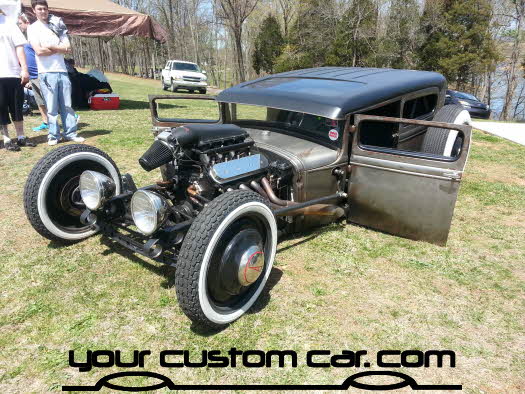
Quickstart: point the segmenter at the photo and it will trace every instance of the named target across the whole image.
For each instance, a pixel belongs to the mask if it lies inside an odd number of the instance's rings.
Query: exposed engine
[[[291,183],[293,176],[292,165],[283,160],[269,160],[268,156],[258,150],[247,132],[238,126],[230,124],[212,125],[185,125],[160,133],[153,144],[138,162],[147,172],[162,167],[164,182],[159,183],[163,190],[174,204],[190,200],[196,209],[202,208],[209,201],[228,190],[237,189],[252,190],[261,194],[278,206],[284,206],[291,197]]]

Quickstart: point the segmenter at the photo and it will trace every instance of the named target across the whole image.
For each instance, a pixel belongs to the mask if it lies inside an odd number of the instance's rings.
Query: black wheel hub
[[[233,224],[225,231],[212,254],[210,267],[207,278],[208,291],[217,306],[227,306],[234,303],[250,290],[253,284],[257,282],[263,273],[265,266],[265,257],[264,252],[265,240],[262,234],[260,224],[251,219],[241,219]]]
[[[101,165],[88,160],[79,160],[73,165],[66,166],[57,173],[47,189],[44,197],[48,215],[51,221],[59,228],[63,231],[72,232],[82,232],[88,230],[89,226],[83,225],[80,221],[80,217],[85,208],[85,206],[81,198],[79,187],[80,176],[86,170],[92,170],[108,175],[107,170]]]
[[[79,187],[79,183],[80,177],[78,176],[70,179],[63,187],[60,193],[60,205],[65,212],[72,216],[80,216],[85,209],[85,205],[82,200]]]

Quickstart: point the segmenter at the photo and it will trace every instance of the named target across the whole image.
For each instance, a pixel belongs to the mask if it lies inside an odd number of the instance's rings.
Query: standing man
[[[36,102],[42,118],[42,123],[40,126],[33,128],[33,131],[40,131],[49,129],[48,122],[47,109],[38,78],[38,69],[36,61],[36,54],[30,43],[26,43],[24,46],[25,55],[29,74],[30,82],[26,87],[32,90]],[[23,33],[27,33],[27,30],[30,23],[26,15],[22,13],[19,17],[18,26]]]
[[[23,46],[26,42],[25,38],[15,23],[8,23],[4,12],[0,8],[0,128],[2,132],[5,148],[9,151],[19,151],[21,146],[26,146],[33,147],[36,145],[26,140],[24,133],[23,118],[22,111],[24,95],[23,86],[28,82],[29,78]],[[15,145],[9,137],[8,128],[8,124],[13,121],[17,135],[17,142]]]
[[[64,55],[70,51],[70,44],[66,33],[59,30],[58,34],[52,30],[49,24],[49,14],[47,0],[32,0],[32,8],[38,20],[28,27],[28,38],[30,43],[35,50],[40,83],[47,107],[49,125],[48,144],[52,146],[57,144],[60,137],[60,129],[58,123],[58,116],[61,116],[64,139],[68,141],[83,142],[84,138],[77,136],[77,123],[74,112],[71,106],[71,86],[64,60]]]

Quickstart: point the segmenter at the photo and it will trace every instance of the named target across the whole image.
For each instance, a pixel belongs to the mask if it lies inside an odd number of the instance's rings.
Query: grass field
[[[164,349],[187,349],[198,362],[201,350],[289,349],[298,352],[301,361],[310,349],[326,349],[336,352],[366,349],[371,354],[381,349],[449,349],[457,352],[457,368],[403,369],[421,384],[462,384],[465,392],[525,392],[525,147],[475,131],[472,151],[457,205],[447,248],[406,240],[351,225],[337,224],[294,238],[281,242],[269,285],[253,311],[219,333],[206,332],[192,326],[178,307],[173,282],[173,270],[123,250],[98,235],[73,246],[61,247],[40,237],[31,227],[24,214],[22,196],[26,176],[39,158],[52,149],[45,144],[46,136],[27,131],[40,146],[17,153],[0,150],[0,173],[3,179],[0,191],[0,393],[60,391],[62,385],[91,385],[105,375],[122,369],[96,370],[84,373],[68,366],[68,350],[84,351],[101,349],[122,350],[129,360],[132,350],[151,350],[152,356],[146,359],[145,370],[161,372],[177,383],[206,384],[339,384],[357,370],[342,368],[308,368],[300,361],[298,368],[160,368],[156,356]],[[122,110],[110,112],[81,111],[81,136],[113,157],[122,172],[130,172],[140,186],[157,179],[158,172],[145,173],[136,162],[152,141],[147,95],[162,92],[157,82],[110,74],[110,82],[122,99]],[[127,384],[146,385],[147,378],[128,378]],[[180,112],[190,116],[196,104],[186,104]],[[27,130],[40,122],[35,115],[27,120]]]

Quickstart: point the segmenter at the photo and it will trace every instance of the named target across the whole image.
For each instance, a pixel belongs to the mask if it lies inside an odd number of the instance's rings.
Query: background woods
[[[436,71],[445,74],[451,87],[472,93],[490,104],[501,119],[525,118],[525,85],[523,81],[525,0],[219,0],[117,0],[120,5],[151,15],[167,29],[170,38],[165,43],[134,37],[116,37],[108,40],[73,36],[75,62],[80,66],[91,67],[149,78],[157,78],[167,59],[177,59],[197,62],[208,74],[210,84],[222,88],[269,73],[316,66],[354,66],[404,68]]]

